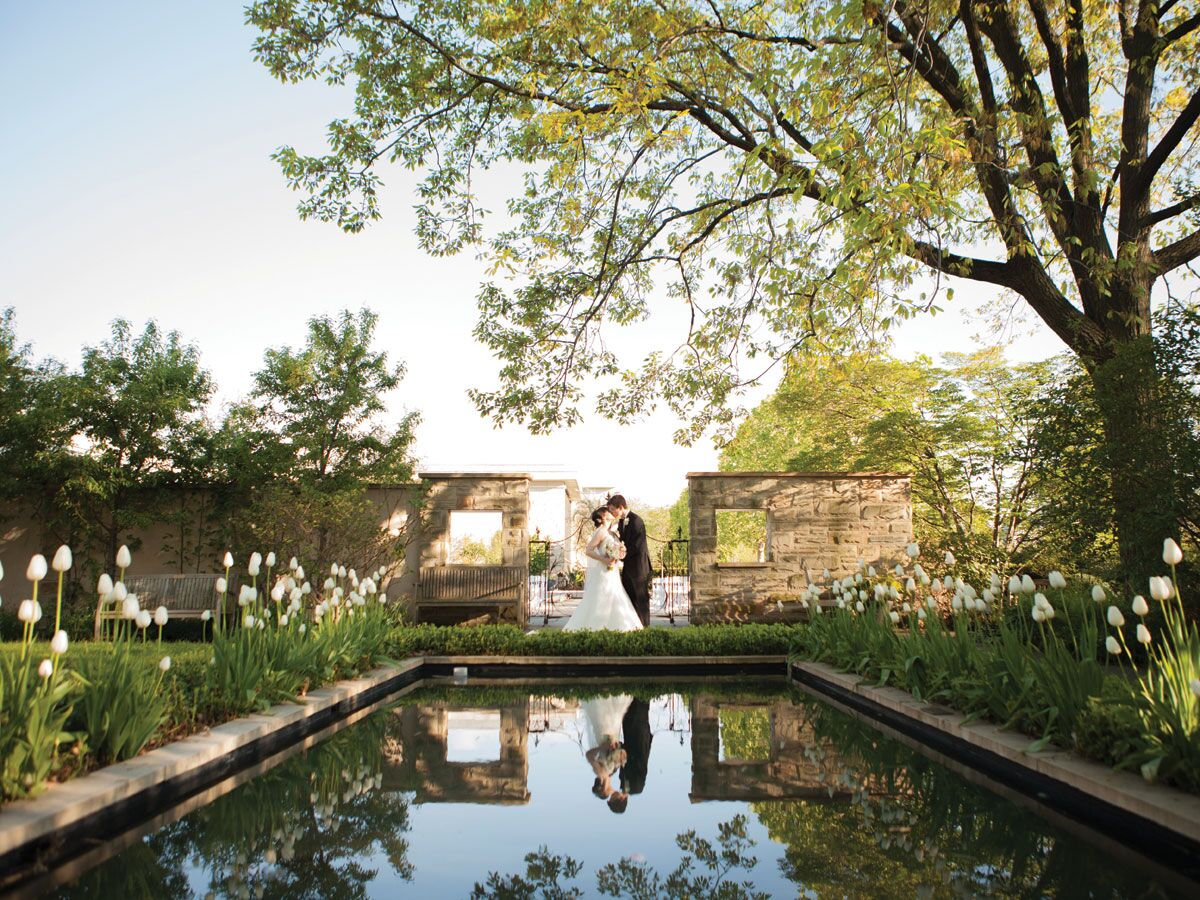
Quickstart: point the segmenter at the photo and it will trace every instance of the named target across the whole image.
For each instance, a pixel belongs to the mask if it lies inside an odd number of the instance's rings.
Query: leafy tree
[[[388,363],[387,354],[372,347],[377,316],[366,308],[355,314],[344,310],[337,319],[321,316],[311,319],[304,347],[267,350],[263,368],[255,374],[252,394],[247,406],[233,411],[225,439],[226,463],[256,497],[249,517],[252,538],[263,545],[285,548],[323,563],[333,557],[368,568],[394,556],[396,544],[380,526],[380,514],[365,494],[370,485],[394,485],[412,481],[411,446],[418,414],[407,413],[394,423],[384,422],[385,396],[400,385],[405,367]]]
[[[751,413],[721,453],[722,470],[859,471],[892,471],[912,474],[914,523],[918,538],[930,549],[952,549],[964,565],[981,574],[1031,567],[1043,570],[1063,563],[1048,535],[1044,512],[1051,500],[1035,460],[1033,398],[1050,386],[1056,369],[1049,363],[1009,365],[996,347],[969,354],[946,354],[941,368],[926,360],[900,361],[875,353],[823,359],[807,356],[792,360],[778,390]]]
[[[47,486],[55,482],[67,461],[66,449],[71,435],[69,416],[65,407],[66,377],[62,365],[54,361],[34,362],[28,345],[20,342],[16,332],[14,311],[9,308],[0,312],[0,500],[5,506],[5,514],[17,514],[16,505],[32,505],[39,510]]]
[[[173,331],[164,334],[152,320],[136,336],[127,320],[113,322],[110,338],[95,347],[85,347],[80,372],[71,378],[69,400],[73,431],[82,447],[70,478],[62,484],[58,504],[75,515],[75,546],[80,549],[92,542],[84,535],[93,535],[104,563],[111,569],[119,545],[132,541],[133,531],[164,519],[164,492],[197,487],[202,478],[195,461],[203,455],[209,431],[204,411],[213,387],[208,373],[200,366],[198,350]]]
[[[1200,12],[1192,0],[1122,0],[1118,3],[979,0],[765,2],[642,0],[602,4],[425,0],[397,7],[349,0],[260,0],[248,8],[257,57],[280,80],[355,81],[354,112],[330,124],[328,154],[308,157],[287,146],[276,154],[290,185],[306,194],[300,212],[357,231],[378,216],[379,160],[424,168],[416,233],[433,253],[452,253],[483,238],[475,170],[504,162],[521,168],[525,189],[508,201],[512,225],[489,239],[497,280],[481,289],[478,338],[502,360],[499,389],[474,395],[481,412],[543,430],[578,419],[584,382],[620,371],[620,361],[601,337],[601,323],[631,324],[647,316],[654,287],[666,283],[666,299],[687,306],[690,325],[678,348],[653,354],[598,400],[600,411],[627,419],[663,399],[702,427],[731,423],[729,401],[762,363],[815,342],[841,346],[933,307],[914,279],[951,276],[1014,294],[1072,349],[1093,382],[1105,431],[1122,559],[1131,578],[1153,568],[1162,536],[1176,532],[1177,490],[1168,454],[1148,436],[1164,424],[1149,418],[1158,386],[1150,341],[1151,297],[1156,284],[1200,255],[1198,155],[1183,152],[1200,112]]]

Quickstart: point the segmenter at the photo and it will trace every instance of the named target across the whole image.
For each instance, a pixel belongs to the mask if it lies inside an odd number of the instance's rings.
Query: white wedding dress
[[[643,626],[621,582],[619,570],[589,557],[585,577],[583,599],[564,627],[566,631],[583,630],[599,630],[628,631],[641,630]],[[589,542],[589,546],[599,537],[598,549],[600,553],[615,557],[619,546],[617,539],[605,527],[599,527]]]

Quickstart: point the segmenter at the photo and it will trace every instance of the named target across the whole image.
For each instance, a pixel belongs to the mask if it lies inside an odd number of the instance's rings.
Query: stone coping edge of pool
[[[102,818],[120,817],[136,805],[162,805],[184,797],[367,705],[423,677],[421,671],[424,660],[418,657],[311,691],[300,702],[277,704],[261,714],[238,718],[72,780],[51,786],[38,797],[13,802],[0,809],[0,872],[35,863],[61,837],[93,824],[102,828]]]
[[[803,686],[881,723],[1050,807],[1165,862],[1173,861],[1194,870],[1200,855],[1200,798],[1171,788],[1148,783],[1133,773],[1115,770],[1060,749],[1029,751],[1032,738],[980,721],[972,721],[944,706],[924,702],[899,689],[862,683],[858,677],[819,663],[796,661],[789,666],[789,678]]]
[[[451,676],[455,668],[466,667],[469,678],[509,677],[569,675],[579,677],[674,675],[678,676],[712,674],[735,675],[770,675],[778,677],[785,669],[787,658],[783,655],[739,656],[509,656],[456,655],[452,656],[426,656],[423,676]]]

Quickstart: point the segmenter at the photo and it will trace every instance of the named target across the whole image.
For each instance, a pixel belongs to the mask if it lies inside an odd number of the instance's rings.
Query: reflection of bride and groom
[[[630,794],[640,794],[645,787],[652,736],[650,728],[648,702],[625,695],[586,700],[582,704],[587,733],[585,756],[594,773],[593,794],[604,800],[614,813],[624,813]],[[618,785],[613,784],[613,775],[618,775]]]

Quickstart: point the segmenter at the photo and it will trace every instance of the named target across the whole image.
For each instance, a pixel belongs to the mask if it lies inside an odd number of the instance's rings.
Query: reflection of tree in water
[[[379,791],[387,716],[373,715],[141,841],[70,885],[63,894],[72,897],[162,898],[190,896],[183,867],[188,864],[208,870],[208,897],[255,898],[280,897],[363,898],[378,871],[362,864],[365,859],[383,852],[400,878],[411,879],[413,868],[407,857],[408,845],[401,835],[409,829],[408,800],[404,795]]]
[[[719,898],[723,900],[768,900],[770,894],[755,891],[750,880],[734,880],[737,875],[751,872],[758,860],[749,852],[756,843],[747,836],[745,816],[740,815],[718,825],[718,837],[715,843],[690,830],[676,835],[676,843],[683,855],[678,865],[664,877],[645,862],[627,858],[600,867],[596,874],[597,891],[602,895],[640,900],[666,900],[670,898]],[[529,900],[536,897],[545,900],[570,900],[584,896],[584,890],[573,883],[583,870],[583,864],[569,856],[552,853],[544,846],[524,856],[525,872],[505,876],[493,871],[483,883],[476,883],[471,894],[472,900]]]
[[[852,805],[801,801],[754,803],[752,808],[773,839],[787,848],[781,866],[787,878],[818,896],[891,896],[958,897],[966,895],[1028,896],[1161,897],[1168,893],[1150,880],[1113,867],[1085,842],[1052,829],[1023,808],[971,785],[951,771],[894,740],[883,739],[871,726],[820,703],[798,700],[812,723],[817,740],[804,751],[831,791],[851,791]]]

